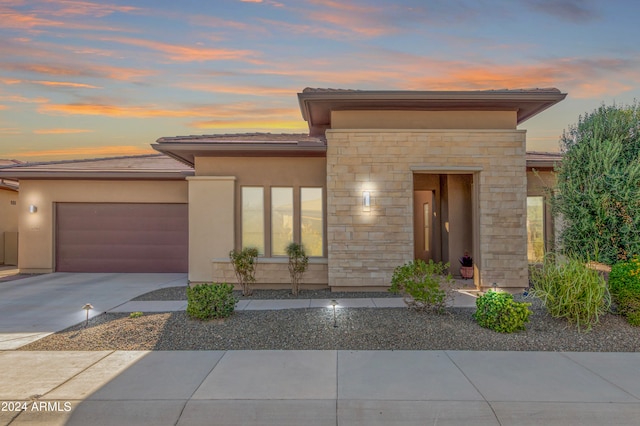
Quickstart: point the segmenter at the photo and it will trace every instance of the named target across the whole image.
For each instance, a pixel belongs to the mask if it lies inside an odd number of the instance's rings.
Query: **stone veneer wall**
[[[290,288],[290,275],[288,269],[288,258],[259,258],[256,270],[256,279],[255,288]],[[301,284],[303,288],[308,286],[317,287],[328,287],[328,281],[327,263],[326,259],[310,259],[308,268],[303,277]],[[228,258],[213,259],[212,266],[213,282],[221,282],[236,283],[236,277],[232,266]]]
[[[327,130],[327,235],[329,268],[328,275],[331,288],[389,286],[394,267],[413,259],[413,172],[474,174],[474,242],[473,256],[476,263],[477,284],[489,288],[494,282],[500,287],[524,287],[528,285],[527,271],[526,206],[527,184],[526,177],[525,130]],[[371,190],[372,202],[370,213],[362,210],[362,190]]]

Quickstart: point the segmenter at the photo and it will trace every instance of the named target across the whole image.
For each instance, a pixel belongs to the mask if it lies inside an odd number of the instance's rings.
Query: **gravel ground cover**
[[[322,308],[263,311],[237,311],[228,319],[204,322],[188,318],[185,312],[146,314],[138,318],[129,318],[128,314],[102,314],[90,320],[87,327],[82,323],[23,347],[20,350],[292,350],[481,350],[631,352],[640,351],[640,329],[629,326],[622,317],[607,313],[590,332],[581,332],[563,320],[551,318],[541,307],[539,301],[525,298],[533,302],[531,320],[525,331],[511,334],[503,334],[479,327],[472,317],[474,308],[451,308],[444,314],[416,312],[403,308],[338,308],[335,328],[332,309]],[[174,290],[155,292],[155,299],[172,296]],[[325,298],[342,297],[330,292],[318,297]],[[356,293],[347,293],[355,297],[371,297]],[[300,297],[309,298],[302,290]]]

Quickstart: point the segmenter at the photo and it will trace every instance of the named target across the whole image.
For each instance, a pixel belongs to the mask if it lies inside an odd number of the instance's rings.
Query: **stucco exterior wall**
[[[224,233],[225,238],[215,240],[217,256],[212,254],[207,268],[201,267],[205,263],[201,258],[197,271],[190,271],[190,280],[197,282],[236,282],[228,258],[228,252],[234,248],[241,249],[241,192],[243,186],[259,186],[265,189],[265,223],[270,224],[270,187],[294,187],[294,204],[299,204],[299,187],[321,187],[326,197],[326,158],[286,157],[196,157],[195,166],[196,179],[207,177],[225,177],[234,179],[234,193],[225,192],[225,198],[218,198],[218,209],[225,207],[225,211],[234,213],[234,221],[230,225],[223,221],[219,223],[209,221],[207,225],[214,233]],[[287,264],[283,258],[272,258],[268,256],[260,259],[260,265],[256,277],[256,286],[289,285],[289,274]],[[310,267],[309,271],[305,276],[305,283],[326,286],[328,281],[326,261],[318,258],[320,263]],[[194,253],[210,252],[211,241],[190,242],[190,250]],[[294,234],[299,228],[299,216],[294,216]],[[270,236],[267,231],[265,245],[269,251],[270,243]],[[228,231],[233,231],[233,239],[226,235]],[[191,203],[197,202],[195,196],[190,196]],[[325,230],[325,253],[327,242]],[[190,211],[196,209],[190,204]],[[327,212],[325,204],[323,211]]]
[[[18,192],[12,190],[0,188],[0,264],[4,264],[6,260],[12,263],[15,256],[9,256],[9,258],[5,260],[5,232],[18,232]]]
[[[525,130],[409,130],[377,129],[371,130],[327,130],[327,231],[329,270],[329,282],[332,288],[388,286],[394,267],[414,258],[413,199],[413,173],[472,174],[473,248],[477,285],[488,288],[494,283],[501,287],[527,287],[526,191]],[[371,191],[372,201],[370,212],[362,211],[362,190]]]
[[[25,273],[46,273],[54,271],[54,229],[55,225],[54,210],[54,202],[112,202],[145,203],[188,203],[188,190],[186,181],[117,181],[85,180],[21,180],[20,185],[19,222],[19,269]],[[29,213],[29,205],[35,205],[38,209],[36,213]]]
[[[214,258],[228,257],[228,253],[235,246],[234,233],[234,228],[236,221],[234,206],[235,188],[235,177],[224,177],[197,176],[187,178],[189,183],[189,282],[223,282],[212,275],[211,263]]]

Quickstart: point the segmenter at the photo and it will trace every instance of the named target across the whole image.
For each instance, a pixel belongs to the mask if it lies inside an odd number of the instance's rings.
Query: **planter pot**
[[[460,269],[460,273],[463,279],[469,279],[473,278],[473,267],[468,267],[462,266]]]

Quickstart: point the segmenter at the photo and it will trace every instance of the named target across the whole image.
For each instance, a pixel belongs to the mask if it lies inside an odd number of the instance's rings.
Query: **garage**
[[[63,272],[188,272],[188,204],[178,203],[55,203],[55,249],[56,271]]]

